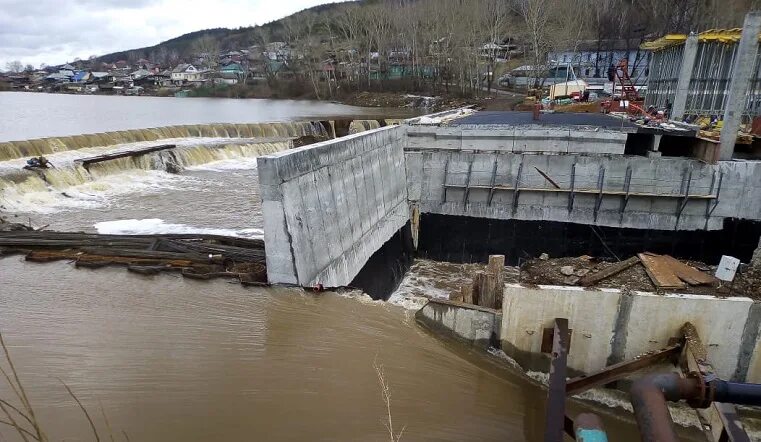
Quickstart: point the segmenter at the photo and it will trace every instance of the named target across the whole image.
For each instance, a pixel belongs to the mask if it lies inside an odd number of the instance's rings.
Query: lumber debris
[[[651,280],[656,287],[664,289],[681,289],[687,286],[673,271],[670,262],[662,256],[649,253],[639,253],[638,256]]]
[[[630,258],[607,267],[596,273],[588,273],[579,279],[578,284],[582,286],[590,286],[609,277],[613,276],[635,265],[641,261],[638,256],[634,256]]]
[[[668,264],[672,272],[681,280],[693,286],[700,285],[706,285],[715,286],[719,285],[719,280],[712,275],[703,272],[676,259],[668,255],[663,255],[662,257]]]
[[[229,237],[214,235],[195,235],[189,234],[171,235],[105,235],[74,232],[34,231],[0,232],[0,251],[4,254],[24,254],[27,261],[41,263],[62,260],[72,260],[76,267],[97,268],[116,265],[127,267],[128,271],[138,274],[151,275],[166,271],[180,271],[183,276],[195,279],[209,279],[219,277],[236,278],[248,285],[266,284],[266,263],[263,240]]]

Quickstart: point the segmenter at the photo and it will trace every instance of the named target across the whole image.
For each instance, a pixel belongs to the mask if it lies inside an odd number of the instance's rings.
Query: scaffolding
[[[710,30],[698,34],[698,47],[687,94],[684,116],[709,117],[722,118],[726,108],[729,89],[742,29],[730,29],[728,30]],[[653,52],[649,72],[647,94],[644,105],[666,108],[675,101],[678,79],[683,58],[687,36],[682,34],[671,34],[654,41],[644,43],[640,48]],[[743,115],[743,121],[748,122],[754,117],[761,115],[761,50],[755,58],[754,72],[746,99]]]

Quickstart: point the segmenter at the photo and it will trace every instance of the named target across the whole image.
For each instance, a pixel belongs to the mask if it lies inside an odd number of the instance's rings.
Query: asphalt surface
[[[538,121],[533,120],[533,112],[499,111],[481,111],[450,122],[449,126],[466,125],[532,125],[555,126],[586,126],[610,128],[637,128],[631,122],[607,115],[595,113],[551,113],[541,114]]]

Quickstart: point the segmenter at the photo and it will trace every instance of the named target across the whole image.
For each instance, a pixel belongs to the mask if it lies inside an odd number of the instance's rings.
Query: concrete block
[[[605,367],[611,351],[611,345],[615,330],[615,323],[621,295],[619,291],[613,290],[589,291],[576,287],[539,286],[538,288],[528,288],[515,284],[506,284],[503,305],[503,319],[501,332],[502,348],[509,355],[517,359],[526,359],[526,354],[540,354],[543,328],[551,328],[555,318],[563,317],[569,319],[569,327],[573,330],[568,360],[568,366],[578,371],[589,372]]]
[[[737,367],[740,347],[745,324],[753,301],[747,298],[720,298],[708,296],[673,294],[660,295],[656,294],[637,292],[633,297],[630,315],[625,327],[626,342],[625,359],[631,359],[645,352],[664,347],[670,337],[678,336],[678,332],[685,322],[691,322],[696,328],[708,352],[710,360],[718,375],[724,379],[731,379]]]
[[[451,338],[459,340],[480,348],[488,348],[492,344],[499,341],[501,318],[501,313],[497,310],[482,307],[448,300],[432,299],[422,308],[415,315],[418,323],[431,330]]]

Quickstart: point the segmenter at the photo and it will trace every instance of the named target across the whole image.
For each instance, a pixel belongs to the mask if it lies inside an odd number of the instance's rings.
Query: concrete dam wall
[[[404,125],[380,128],[259,158],[269,282],[313,286],[347,286],[360,274],[364,283],[383,273],[400,273],[379,263],[389,263],[389,253],[369,267],[368,260],[395,236],[395,250],[406,251],[407,234],[396,235],[409,220],[414,243],[424,239],[418,252],[436,259],[471,261],[464,255],[534,253],[517,243],[516,236],[540,244],[532,226],[542,224],[538,230],[559,226],[582,227],[592,226],[624,233],[619,242],[640,251],[652,249],[667,253],[700,257],[734,253],[749,254],[714,235],[705,241],[706,231],[725,233],[727,220],[757,223],[761,218],[761,161],[723,161],[713,165],[689,158],[624,155],[629,128],[464,126],[449,127]],[[586,230],[573,233],[567,248],[572,254],[577,241],[606,244],[599,232]],[[523,223],[511,227],[512,238],[501,225],[460,229],[462,219],[474,225],[480,222]],[[495,251],[457,239],[469,234],[475,242],[494,245]],[[632,232],[659,232],[657,236],[637,239]],[[438,252],[430,247],[434,243],[442,248]],[[685,249],[683,243],[695,244]]]
[[[721,230],[725,218],[761,219],[761,162],[728,161],[712,165],[686,158],[650,158],[635,156],[588,154],[585,143],[574,144],[557,154],[531,152],[517,153],[511,150],[475,144],[466,149],[435,147],[414,143],[406,151],[408,192],[411,204],[418,206],[421,213],[426,213],[506,220],[553,221],[624,228],[667,230]]]
[[[394,125],[257,158],[263,207],[268,279],[272,283],[333,287],[350,285],[373,254],[395,235],[409,220],[404,151],[405,127]]]

